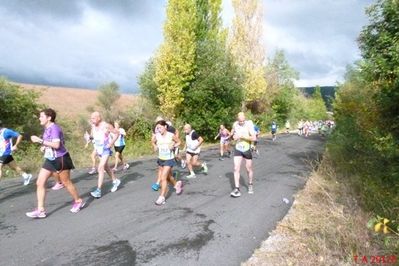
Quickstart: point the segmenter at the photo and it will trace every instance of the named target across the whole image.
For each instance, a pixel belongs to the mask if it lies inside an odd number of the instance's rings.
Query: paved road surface
[[[196,179],[185,180],[186,171],[180,169],[185,185],[184,193],[179,197],[172,193],[164,206],[158,207],[153,204],[159,194],[151,190],[150,186],[154,179],[156,167],[155,159],[134,161],[128,171],[117,173],[122,180],[121,189],[114,193],[106,193],[101,199],[95,200],[89,197],[89,193],[96,185],[96,176],[87,175],[86,170],[74,171],[73,178],[81,194],[88,202],[87,207],[77,214],[70,214],[71,200],[65,189],[58,191],[48,190],[47,199],[48,218],[35,221],[25,216],[25,212],[35,207],[35,185],[21,186],[19,179],[3,180],[0,185],[0,265],[238,265],[249,257],[287,212],[291,205],[293,194],[304,185],[305,179],[310,170],[310,161],[317,160],[323,149],[323,141],[315,136],[308,139],[288,135],[280,136],[275,143],[268,138],[260,140],[260,158],[254,159],[255,179],[254,185],[255,195],[249,195],[246,188],[247,180],[244,172],[242,197],[235,199],[228,196],[233,187],[233,171],[232,159],[219,162],[217,148],[207,150],[202,157],[208,164],[210,173],[206,175],[198,174]],[[285,197],[291,201],[288,205],[281,200]],[[109,181],[104,187],[108,191],[111,185]]]

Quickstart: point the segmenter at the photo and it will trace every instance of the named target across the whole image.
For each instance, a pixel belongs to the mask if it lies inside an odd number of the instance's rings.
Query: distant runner
[[[277,125],[275,121],[273,121],[271,125],[271,129],[272,139],[274,142],[276,139]]]
[[[256,137],[255,142],[254,140],[251,146],[251,150],[256,154],[256,159],[259,155],[259,150],[257,148],[258,140],[260,133],[260,128],[256,125],[254,125],[255,137]]]
[[[224,153],[227,153],[227,157],[230,157],[231,152],[229,147],[230,141],[230,133],[224,125],[220,125],[219,131],[217,135],[216,135],[214,139],[216,140],[219,136],[220,138],[220,156],[219,160],[224,160]]]
[[[190,173],[186,178],[196,178],[195,172],[194,172],[193,168],[196,167],[200,167],[203,169],[203,173],[207,174],[208,172],[208,168],[205,162],[201,163],[199,160],[200,151],[200,147],[204,141],[202,137],[198,135],[199,134],[192,129],[190,124],[186,124],[184,127],[184,131],[186,135],[185,139],[186,141],[186,159],[187,167]]]
[[[114,144],[115,154],[115,164],[113,169],[111,170],[116,171],[117,171],[117,167],[120,160],[121,164],[122,162],[123,170],[127,170],[130,166],[129,164],[124,162],[122,153],[126,145],[125,140],[126,133],[124,129],[120,127],[119,123],[120,122],[116,121],[114,123],[115,130],[118,130],[119,132],[119,136],[116,140]],[[113,137],[115,137],[114,134]]]
[[[94,138],[86,131],[84,135],[84,137],[86,141],[85,150],[89,145],[91,142],[93,145],[93,149],[90,155],[91,161],[92,161],[92,165],[91,170],[87,173],[91,175],[92,175],[97,173],[96,162],[97,156],[98,158],[97,153],[94,146],[95,146],[94,142]]]

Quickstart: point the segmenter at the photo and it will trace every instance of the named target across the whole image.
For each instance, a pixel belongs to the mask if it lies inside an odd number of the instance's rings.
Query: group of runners
[[[74,167],[73,161],[65,145],[65,140],[62,128],[56,122],[56,112],[52,109],[48,108],[41,111],[39,117],[40,124],[43,128],[43,134],[39,136],[31,136],[30,140],[38,145],[40,150],[43,154],[44,160],[36,181],[37,188],[36,190],[37,206],[32,212],[27,212],[26,216],[33,218],[45,218],[47,214],[45,208],[46,189],[48,179],[52,177],[56,180],[52,189],[57,190],[65,187],[73,199],[71,212],[78,213],[85,205],[85,201],[80,197],[77,189],[71,180],[71,171]],[[183,128],[185,137],[185,159],[181,158],[179,150],[181,143],[179,132],[170,122],[158,117],[153,130],[151,143],[154,151],[158,153],[157,160],[158,167],[156,180],[150,188],[161,193],[155,201],[156,206],[166,204],[166,197],[170,184],[174,187],[176,194],[180,195],[183,191],[183,182],[173,175],[173,167],[180,163],[183,168],[187,167],[189,173],[186,177],[187,179],[196,178],[196,168],[201,169],[204,174],[208,173],[208,165],[199,159],[202,145],[205,141],[189,124],[185,124]],[[105,173],[109,175],[112,180],[111,192],[116,192],[122,181],[116,177],[115,172],[120,161],[124,170],[130,166],[125,163],[122,154],[125,144],[125,132],[117,122],[112,125],[103,120],[99,112],[93,112],[90,117],[91,131],[85,134],[86,143],[92,143],[94,148],[92,153],[93,167],[89,173],[98,173],[97,187],[89,193],[95,198],[101,198]],[[230,143],[233,139],[235,143],[233,154],[234,158],[234,188],[230,195],[235,198],[241,197],[240,184],[240,168],[244,160],[248,178],[248,194],[254,194],[252,161],[253,153],[258,154],[256,146],[259,130],[250,120],[246,120],[244,113],[239,112],[230,132],[224,125],[220,126],[219,132],[215,139],[220,137],[220,161],[231,155]],[[0,178],[2,167],[6,164],[21,174],[25,185],[29,185],[32,175],[25,172],[17,166],[12,156],[12,152],[16,150],[22,139],[21,135],[13,130],[4,128],[0,127]],[[109,160],[113,153],[113,147],[116,154],[114,168],[110,167]],[[95,166],[96,158],[99,158],[98,167]],[[16,137],[15,145],[11,142]]]

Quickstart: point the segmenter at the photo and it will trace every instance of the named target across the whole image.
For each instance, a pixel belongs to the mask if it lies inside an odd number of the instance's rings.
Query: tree
[[[364,73],[363,77],[375,86],[375,99],[379,108],[381,127],[388,134],[393,134],[395,139],[399,141],[399,41],[399,2],[394,0],[379,0],[366,11],[370,19],[370,24],[364,28],[359,38],[359,44],[364,60],[362,67]]]
[[[6,78],[0,78],[0,116],[1,124],[6,127],[13,128],[19,131],[32,133],[36,133],[40,132],[39,125],[37,118],[40,110],[45,107],[37,102],[40,94],[32,90],[24,90],[18,85],[11,83]]]
[[[230,124],[239,110],[242,99],[242,75],[237,67],[232,60],[231,54],[226,50],[226,31],[222,28],[221,11],[221,0],[199,0],[197,3],[197,20],[195,69],[194,80],[188,89],[184,94],[184,108],[182,114],[182,120],[191,124],[195,128],[199,129],[202,136],[212,138],[217,128],[221,123]]]
[[[283,50],[277,50],[272,58],[269,59],[267,64],[265,68],[265,78],[267,82],[267,86],[266,93],[262,101],[264,105],[262,110],[267,110],[267,106],[272,106],[277,97],[281,102],[281,97],[286,97],[287,92],[291,92],[291,96],[294,96],[295,92],[292,88],[295,88],[294,81],[299,78],[299,73],[293,68],[289,64],[286,58]]]
[[[99,94],[97,97],[97,104],[102,108],[103,116],[105,120],[110,121],[116,118],[117,116],[114,106],[115,106],[115,102],[120,98],[119,87],[119,85],[115,82],[110,82],[99,87]]]
[[[155,107],[159,107],[160,104],[158,94],[159,96],[159,92],[157,88],[157,85],[154,79],[155,75],[155,63],[153,58],[151,58],[146,64],[144,72],[138,77],[138,84],[143,96],[149,100],[151,104],[155,106]]]
[[[196,40],[196,22],[197,18],[196,5],[194,0],[169,0],[167,7],[167,16],[164,28],[164,42],[161,46],[158,53],[155,58],[155,73],[154,80],[157,86],[159,103],[161,112],[166,116],[172,118],[177,116],[181,108],[181,104],[184,99],[183,91],[187,89],[194,78],[195,64]]]
[[[229,46],[235,61],[243,70],[244,74],[244,81],[243,85],[245,97],[245,102],[243,102],[243,107],[259,100],[265,95],[266,89],[266,81],[264,77],[264,69],[265,51],[261,40],[262,36],[262,19],[263,15],[262,8],[262,4],[257,0],[234,0],[232,1],[235,14],[232,29]]]

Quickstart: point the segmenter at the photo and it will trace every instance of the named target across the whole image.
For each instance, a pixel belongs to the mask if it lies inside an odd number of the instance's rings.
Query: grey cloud
[[[326,79],[331,76],[331,84],[323,84],[326,85],[333,85],[335,77],[343,77],[345,66],[359,58],[359,53],[357,46],[356,39],[362,28],[368,22],[365,13],[365,7],[370,5],[374,1],[368,0],[330,0],[326,1],[312,0],[300,0],[296,1],[284,0],[270,0],[264,1],[265,11],[265,22],[268,30],[273,30],[274,32],[265,31],[265,39],[269,53],[277,48],[284,49],[286,52],[287,58],[291,65],[300,72],[301,79],[311,80],[314,79]],[[276,34],[278,36],[270,36]]]
[[[17,1],[0,2],[0,24],[8,26],[0,28],[0,75],[4,75],[16,81],[57,85],[95,88],[104,82],[115,81],[120,85],[123,91],[136,92],[137,88],[136,78],[143,70],[145,61],[151,56],[162,40],[162,22],[164,18],[165,0],[137,1],[32,1]]]

